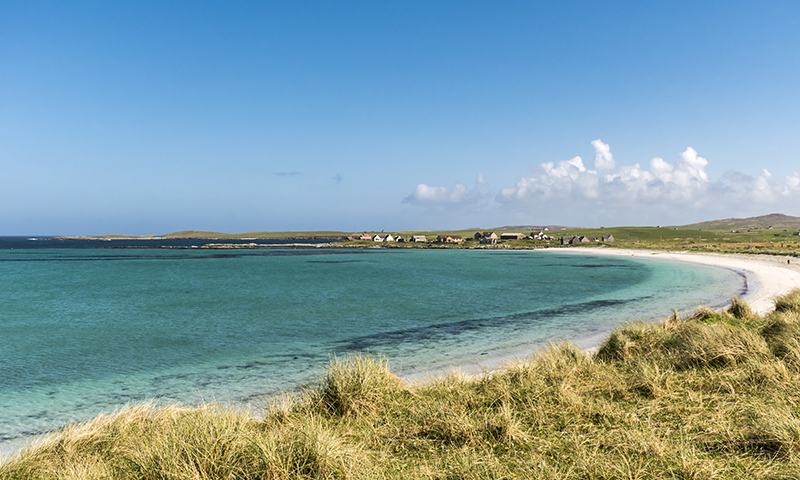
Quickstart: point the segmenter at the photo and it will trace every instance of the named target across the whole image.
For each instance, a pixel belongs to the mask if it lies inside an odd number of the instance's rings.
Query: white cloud
[[[776,178],[766,169],[756,179],[737,172],[727,172],[722,181],[712,183],[706,170],[709,162],[690,146],[680,154],[677,162],[671,163],[658,156],[649,161],[649,169],[637,164],[615,168],[609,146],[598,139],[592,142],[596,152],[595,168],[614,170],[603,175],[585,167],[579,156],[555,165],[551,162],[541,164],[542,173],[520,178],[514,186],[500,190],[497,200],[505,206],[520,209],[552,209],[558,212],[572,212],[577,218],[581,212],[605,222],[624,221],[632,223],[646,223],[647,218],[682,221],[688,216],[712,217],[716,215],[731,215],[763,213],[768,207],[784,211],[786,206],[800,204],[800,175],[796,172],[785,178]]]
[[[414,191],[402,201],[408,203],[420,205],[444,207],[445,206],[459,206],[479,203],[489,198],[491,193],[487,186],[483,173],[479,172],[476,179],[475,185],[472,189],[468,189],[464,183],[456,183],[453,188],[449,188],[438,186],[430,186],[426,184],[418,184]]]
[[[518,179],[514,185],[498,190],[494,212],[498,225],[505,218],[516,218],[522,221],[583,225],[687,223],[696,220],[762,214],[768,211],[779,211],[795,215],[800,204],[800,173],[796,172],[783,178],[775,176],[765,169],[755,178],[742,173],[729,171],[720,180],[712,181],[706,170],[710,162],[688,146],[672,163],[660,157],[652,158],[649,163],[617,166],[609,146],[598,139],[591,142],[595,150],[594,169],[588,168],[580,156],[557,162],[542,163],[538,172]],[[421,205],[450,206],[481,205],[485,214],[491,193],[480,173],[475,188],[469,189],[460,182],[452,188],[436,187],[420,184],[405,202]]]
[[[598,170],[605,170],[615,168],[615,161],[612,154],[610,152],[610,146],[604,143],[599,139],[590,142],[595,149],[595,156],[594,167]]]
[[[751,182],[752,200],[759,204],[772,205],[797,205],[800,201],[800,173],[795,172],[783,179],[777,178],[771,173],[767,169],[763,169],[761,175],[757,177]]]

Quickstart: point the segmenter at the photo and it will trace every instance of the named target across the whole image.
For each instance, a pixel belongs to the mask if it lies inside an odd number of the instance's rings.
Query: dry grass
[[[701,310],[685,320],[674,316],[661,324],[632,323],[614,331],[593,357],[568,343],[556,344],[532,357],[476,378],[455,373],[414,386],[404,385],[383,359],[363,354],[332,360],[325,376],[297,398],[279,398],[259,416],[216,405],[193,407],[138,405],[63,428],[0,466],[1,479],[373,479],[507,479],[518,478],[571,479],[682,479],[797,478],[800,461],[800,291],[779,299],[780,308],[766,317],[755,316],[744,302],[737,301],[726,311]]]

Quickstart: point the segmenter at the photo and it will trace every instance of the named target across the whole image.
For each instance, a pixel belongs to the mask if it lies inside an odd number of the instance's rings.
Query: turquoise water
[[[742,293],[745,278],[739,273],[721,268],[621,257],[573,255],[534,251],[289,249],[272,247],[252,251],[66,248],[0,249],[0,450],[74,420],[87,419],[130,402],[152,399],[190,403],[206,400],[247,403],[312,380],[331,355],[363,349],[387,356],[394,369],[408,375],[467,365],[496,366],[496,360],[530,352],[550,341],[568,337],[584,348],[595,344],[615,325],[628,320],[667,317],[673,309],[690,310],[702,304],[717,306]]]

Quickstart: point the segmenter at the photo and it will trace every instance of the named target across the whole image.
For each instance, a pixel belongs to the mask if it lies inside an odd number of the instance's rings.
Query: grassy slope
[[[762,318],[753,316],[746,304],[737,301],[725,313],[702,310],[689,319],[672,318],[660,324],[631,324],[616,330],[593,357],[568,344],[558,344],[502,370],[471,379],[457,374],[416,385],[403,384],[383,361],[360,355],[332,361],[326,375],[298,397],[274,403],[262,417],[208,405],[195,408],[136,406],[69,427],[0,466],[0,479],[90,478],[195,479],[214,478],[493,479],[530,478],[560,479],[741,478],[796,478],[800,469],[800,290],[778,300],[776,312]]]
[[[800,256],[800,236],[793,235],[794,229],[757,229],[732,231],[728,230],[702,230],[677,227],[611,227],[591,229],[572,229],[547,232],[557,238],[567,235],[581,235],[593,238],[599,238],[607,234],[613,235],[616,241],[610,245],[618,248],[678,250],[732,253],[775,254]],[[550,242],[530,240],[500,240],[497,245],[518,248],[542,247],[558,245],[558,240]],[[448,232],[397,232],[403,235],[417,234],[426,235],[429,241],[434,240],[438,234],[457,234],[469,240],[475,234],[474,229]],[[399,248],[424,247],[428,244],[377,244],[367,241],[363,242],[355,241],[341,244],[348,245],[380,246]],[[478,247],[479,243],[471,240],[461,245],[465,248]],[[597,247],[597,242],[569,247],[574,248]],[[499,235],[504,231],[494,230]]]
[[[771,226],[777,229],[792,229],[796,230],[800,229],[800,217],[795,217],[782,214],[771,214],[762,216],[746,218],[731,218],[697,223],[684,226],[684,228],[699,229],[709,230],[710,229],[726,230],[735,229],[766,229]]]

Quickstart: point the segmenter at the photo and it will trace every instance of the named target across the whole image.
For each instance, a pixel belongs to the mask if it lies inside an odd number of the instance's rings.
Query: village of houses
[[[495,232],[478,231],[470,238],[466,239],[459,235],[439,235],[433,240],[424,235],[401,236],[384,233],[375,234],[365,233],[358,237],[351,237],[347,240],[357,240],[377,242],[420,243],[455,244],[460,244],[468,240],[475,241],[482,245],[496,245],[499,240],[536,240],[552,242],[558,240],[547,233],[547,229],[540,231],[534,231],[529,234],[510,232],[501,233],[499,237]],[[600,242],[611,243],[615,238],[611,235],[603,235],[601,239],[597,239],[584,236],[563,236],[558,239],[560,244],[567,245]]]

